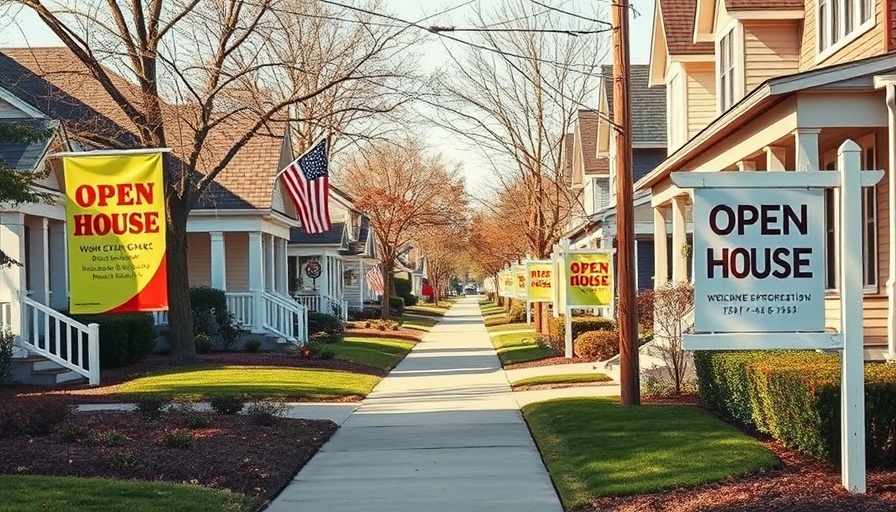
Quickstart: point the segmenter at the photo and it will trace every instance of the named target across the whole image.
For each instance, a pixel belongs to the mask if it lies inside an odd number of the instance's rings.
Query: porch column
[[[330,257],[325,253],[321,255],[319,260],[322,267],[321,277],[317,280],[320,281],[318,288],[319,290],[318,295],[322,296],[329,295],[329,279]]]
[[[49,264],[48,247],[49,243],[48,228],[48,219],[44,217],[32,217],[29,226],[30,233],[28,262],[24,262],[30,279],[30,298],[46,306],[49,302]]]
[[[20,334],[22,330],[22,314],[21,303],[19,299],[20,293],[25,291],[24,288],[26,280],[24,266],[12,265],[0,270],[0,319],[0,323],[9,323],[13,333]],[[25,235],[24,214],[13,212],[0,213],[0,247],[8,258],[24,264],[25,248]]]
[[[792,132],[795,137],[796,157],[795,171],[811,171],[820,169],[819,158],[819,140],[820,129],[810,129],[800,128]]]
[[[887,329],[888,349],[885,355],[888,360],[896,360],[896,220],[896,176],[892,173],[896,172],[896,84],[889,82],[886,86],[886,102],[888,110],[888,139],[887,143],[888,159],[886,174],[888,185],[888,212],[889,260],[888,277],[886,283],[886,288],[888,308],[887,321]]]
[[[52,221],[49,225],[49,275],[50,307],[57,309],[68,309],[68,267],[65,223],[61,221]]]
[[[668,255],[667,222],[665,211],[663,207],[656,207],[653,209],[654,225],[654,288],[661,288],[667,284],[668,269],[667,260]]]
[[[786,149],[784,146],[768,146],[764,148],[766,155],[766,167],[767,171],[785,171]]]
[[[270,292],[274,291],[275,285],[275,266],[274,257],[275,253],[274,244],[274,236],[270,235],[264,236],[265,241],[264,245],[265,253],[264,272],[265,280],[264,289]]]
[[[737,167],[740,172],[756,171],[756,166],[755,162],[747,161],[737,161]]]
[[[263,332],[264,305],[262,295],[264,283],[263,241],[261,232],[248,232],[249,239],[248,256],[249,288],[253,295],[253,320],[254,332]]]
[[[288,294],[287,254],[287,247],[286,240],[275,236],[274,241],[275,259],[274,263],[275,277],[275,291],[282,295]]]
[[[224,233],[219,231],[210,232],[210,246],[211,272],[210,281],[211,287],[226,291],[226,250],[224,237]]]
[[[675,197],[672,202],[672,254],[673,258],[672,283],[681,283],[688,282],[687,265],[687,259],[682,253],[682,249],[687,242],[686,233],[686,218],[685,214],[688,199],[687,195]]]

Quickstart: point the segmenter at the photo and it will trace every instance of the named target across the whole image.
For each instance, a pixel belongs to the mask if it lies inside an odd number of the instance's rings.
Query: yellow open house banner
[[[566,307],[610,306],[612,302],[613,294],[613,280],[611,254],[595,252],[570,252],[565,255],[564,275],[566,282]]]
[[[548,261],[533,261],[526,264],[527,299],[531,302],[552,302],[552,291],[551,287],[552,279],[552,262]]]
[[[500,295],[504,297],[512,297],[515,289],[514,277],[512,271],[507,270],[499,272]]]
[[[526,300],[527,296],[526,277],[526,269],[525,265],[519,265],[512,268],[514,283],[514,290],[513,297],[519,299]]]
[[[166,255],[166,229],[162,153],[123,153],[119,154],[81,155],[63,156],[65,184],[68,258],[70,282],[70,312],[80,314],[155,311],[168,309]]]

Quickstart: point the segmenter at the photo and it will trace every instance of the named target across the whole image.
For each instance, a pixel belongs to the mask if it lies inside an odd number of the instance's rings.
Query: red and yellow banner
[[[75,314],[94,313],[116,313],[166,310],[168,306],[166,268],[166,227],[162,153],[124,153],[64,156],[68,258],[70,282],[70,312]]]
[[[566,307],[589,306],[611,306],[613,295],[613,274],[611,254],[607,252],[570,252],[565,255],[564,276],[566,287]]]
[[[549,261],[533,261],[526,263],[527,295],[527,299],[531,302],[552,302],[552,263]]]

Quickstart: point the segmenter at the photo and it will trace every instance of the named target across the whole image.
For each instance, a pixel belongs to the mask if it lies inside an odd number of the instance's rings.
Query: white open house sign
[[[861,147],[849,140],[838,149],[838,172],[820,171],[779,172],[680,172],[670,175],[675,186],[693,191],[695,321],[693,334],[684,335],[683,346],[689,350],[803,349],[842,349],[842,380],[841,427],[842,439],[842,483],[849,492],[864,493],[866,486],[865,463],[863,285],[862,254],[862,217],[861,188],[874,185],[884,176],[882,171],[861,171]],[[839,190],[840,310],[841,325],[838,333],[825,332],[824,312],[825,262],[825,238],[823,190],[828,187]]]

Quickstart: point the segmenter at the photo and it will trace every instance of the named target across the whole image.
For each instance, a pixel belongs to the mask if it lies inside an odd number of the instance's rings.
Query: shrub
[[[836,461],[840,455],[840,364],[838,356],[807,351],[726,352],[696,352],[695,362],[701,396],[707,404],[745,424],[771,435],[787,446],[810,455]],[[865,369],[866,452],[868,467],[896,467],[896,366],[880,364],[866,364]]]
[[[227,312],[226,315],[226,321],[220,325],[218,333],[221,340],[223,350],[229,351],[239,338],[242,330],[233,313]]]
[[[135,401],[135,412],[145,420],[157,420],[161,418],[163,413],[164,407],[171,402],[171,398],[163,395],[145,395],[138,397]]]
[[[363,320],[376,319],[381,317],[381,306],[365,305],[362,309],[354,309],[349,311],[349,318],[352,320]]]
[[[406,307],[416,306],[419,302],[419,298],[415,295],[411,294],[407,294],[409,295],[403,297],[405,304]]]
[[[130,314],[75,315],[71,317],[85,324],[95,323],[99,324],[100,368],[114,368],[141,361],[151,353],[155,347],[156,335],[152,315],[145,313]],[[51,330],[55,328],[55,324],[51,323]],[[66,333],[61,337],[66,338]],[[56,335],[51,332],[51,336]]]
[[[187,449],[191,447],[194,437],[191,432],[182,430],[174,430],[166,433],[162,440],[162,445],[169,448],[182,449]]]
[[[510,323],[518,323],[526,321],[526,306],[525,302],[518,301],[514,301],[510,309],[508,316]]]
[[[89,438],[89,433],[87,429],[81,426],[77,425],[71,425],[65,429],[61,436],[62,440],[67,443],[74,443],[79,441],[84,440]]]
[[[197,354],[206,354],[212,351],[213,344],[213,340],[209,334],[202,332],[200,332],[194,335],[194,341],[195,349]]]
[[[571,320],[572,330],[572,339],[574,340],[584,333],[591,331],[616,331],[616,324],[614,320],[608,318],[589,315],[583,316],[573,316]],[[552,348],[562,353],[565,349],[565,317],[562,315],[556,318],[552,317],[549,318],[549,341]]]
[[[334,359],[336,355],[336,351],[330,347],[322,347],[319,353],[319,357],[326,360]]]
[[[11,372],[13,350],[15,341],[15,336],[7,325],[0,330],[0,385],[10,382],[12,377]]]
[[[55,426],[63,422],[74,411],[73,406],[57,398],[41,398],[24,402],[0,401],[0,436],[23,434],[34,436],[40,436],[48,434],[53,430]]]
[[[390,310],[396,311],[398,315],[403,315],[405,310],[405,300],[401,297],[389,297],[389,306]]]
[[[344,334],[345,326],[341,319],[335,315],[316,312],[308,312],[308,331],[310,334],[321,333],[336,335],[340,335]]]
[[[618,331],[590,331],[581,334],[574,340],[573,344],[574,354],[579,357],[594,361],[603,361],[618,353],[619,339]]]
[[[200,429],[209,427],[211,423],[209,419],[204,413],[194,412],[187,415],[184,421],[187,428],[194,429]]]
[[[137,466],[139,463],[139,458],[131,450],[120,450],[111,452],[106,456],[104,458],[104,462],[109,466],[115,468],[129,468]]]
[[[287,409],[286,405],[280,402],[270,401],[262,401],[250,404],[247,408],[246,413],[250,418],[254,424],[268,426],[275,424],[278,418],[284,414]]]
[[[207,286],[196,286],[190,288],[190,298],[194,324],[194,334],[204,333],[210,336],[216,332],[219,326],[228,321],[228,312],[225,291]]]
[[[242,396],[234,395],[218,395],[220,396],[215,396],[210,399],[210,407],[219,414],[231,415],[239,413],[245,407],[245,400]]]
[[[259,353],[262,343],[260,339],[256,338],[251,338],[246,341],[244,345],[245,351],[249,353]]]
[[[405,305],[411,305],[407,304],[412,296],[412,284],[411,280],[399,277],[393,276],[392,281],[394,285],[395,295],[405,300]]]
[[[90,439],[93,444],[106,447],[115,447],[124,445],[129,438],[116,430],[102,430],[93,432],[90,436]]]
[[[652,331],[654,328],[654,289],[646,289],[639,291],[636,297],[637,318],[638,318],[639,331]]]

